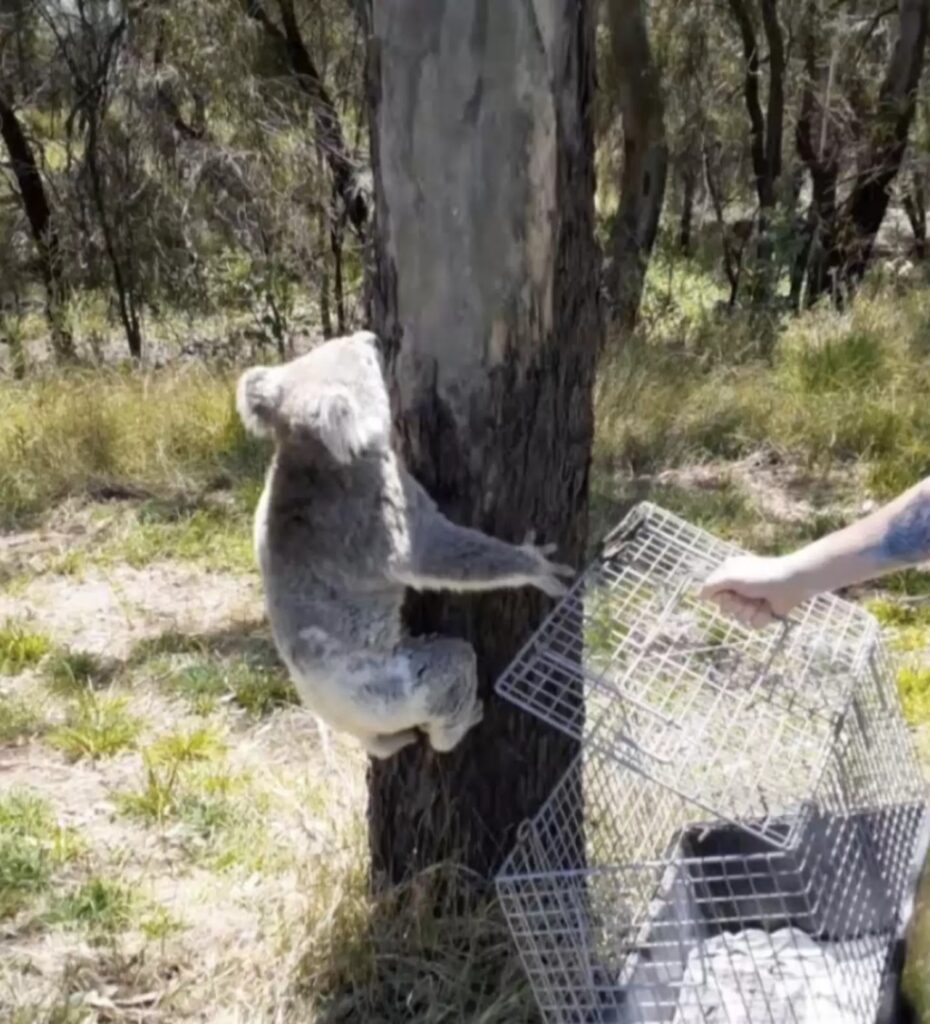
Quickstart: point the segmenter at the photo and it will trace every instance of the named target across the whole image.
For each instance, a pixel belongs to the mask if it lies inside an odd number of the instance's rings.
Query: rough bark
[[[632,329],[638,314],[648,263],[657,233],[664,198],[669,156],[664,124],[664,110],[659,73],[652,58],[642,0],[609,0],[608,9],[613,70],[616,77],[617,102],[622,116],[624,151],[619,207],[612,229],[612,260],[607,285],[611,302],[610,315],[613,323],[627,330]]]
[[[922,70],[930,9],[929,0],[902,0],[899,4],[899,32],[880,91],[878,105],[870,137],[869,153],[863,169],[858,174],[847,204],[850,239],[838,248],[831,262],[838,267],[840,277],[847,286],[855,286],[865,273],[876,235],[884,218],[890,197],[890,187],[901,166],[916,108],[916,96]]]
[[[692,247],[693,216],[697,185],[697,174],[693,165],[690,161],[685,167],[682,173],[683,196],[679,222],[678,239],[678,247],[681,253],[686,257],[691,255]]]
[[[364,240],[368,216],[367,204],[357,187],[355,167],[345,142],[345,136],[336,106],[311,55],[304,42],[291,0],[278,0],[282,28],[271,19],[260,0],[245,0],[246,11],[251,18],[261,24],[270,37],[281,47],[300,86],[309,99],[312,107],[317,143],[320,147],[332,174],[334,191],[340,200],[346,217],[360,238]]]
[[[796,150],[811,177],[812,197],[791,275],[791,301],[795,308],[800,308],[806,277],[808,302],[829,287],[825,254],[833,248],[837,222],[837,186],[839,171],[838,147],[831,128],[830,105],[835,66],[832,61],[819,112],[815,91],[818,84],[818,43],[822,36],[817,4],[810,3],[803,24],[801,46],[805,69],[804,83],[795,134]]]
[[[579,562],[585,544],[594,362],[600,339],[593,219],[593,163],[590,106],[593,90],[593,18],[584,0],[528,0],[519,4],[484,0],[375,0],[373,12],[369,83],[377,219],[374,318],[392,373],[398,438],[410,468],[453,520],[517,541],[532,527],[540,540],[558,542],[561,558]],[[456,859],[485,877],[498,865],[521,819],[535,811],[576,753],[576,743],[491,694],[492,684],[549,606],[535,591],[521,590],[470,598],[433,594],[410,598],[406,622],[414,633],[439,632],[467,637],[477,648],[485,719],[451,755],[435,755],[422,744],[371,766],[369,818],[374,879],[395,882],[436,861]]]
[[[822,250],[815,265],[813,255],[808,278],[808,302],[813,302],[829,290],[837,303],[843,303],[863,278],[871,258],[875,239],[888,207],[891,188],[903,161],[916,108],[916,96],[922,70],[930,10],[930,0],[900,0],[898,5],[899,31],[880,89],[876,110],[868,121],[866,150],[847,198],[838,209],[834,194],[832,217],[820,216],[820,242]]]
[[[770,272],[774,248],[770,236],[772,214],[778,198],[777,189],[782,167],[782,145],[785,101],[784,88],[786,57],[783,32],[778,17],[776,0],[760,0],[762,25],[768,51],[767,61],[768,85],[766,106],[764,113],[759,89],[762,63],[756,30],[746,0],[728,0],[729,8],[740,33],[745,69],[743,93],[751,128],[751,155],[758,202],[758,242],[756,252],[756,273],[753,277],[753,297],[755,301],[766,301],[771,291]]]
[[[904,193],[902,204],[912,230],[914,238],[914,255],[919,260],[926,260],[927,250],[927,221],[925,193],[921,174],[913,172],[910,188]]]
[[[5,145],[35,246],[46,295],[46,313],[51,331],[53,347],[58,358],[71,358],[74,354],[73,339],[63,323],[62,308],[64,297],[60,247],[45,189],[32,149],[11,104],[0,94],[0,133]]]
[[[760,54],[755,29],[745,0],[728,0],[729,8],[739,31],[743,53],[744,67],[744,99],[750,123],[751,141],[751,157],[756,189],[760,207],[765,210],[773,204],[774,196],[770,175],[768,171],[766,145],[767,139],[766,124],[761,102],[759,85],[760,77]]]

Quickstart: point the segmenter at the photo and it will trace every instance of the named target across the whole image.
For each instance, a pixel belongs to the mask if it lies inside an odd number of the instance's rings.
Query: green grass
[[[211,487],[259,479],[268,454],[264,448],[246,437],[233,408],[233,376],[197,367],[154,371],[77,370],[20,381],[0,380],[0,407],[5,411],[0,426],[0,529],[24,524],[65,497],[97,494],[102,488],[166,495],[201,492]]]
[[[38,705],[33,701],[18,695],[0,693],[0,743],[10,743],[40,735],[45,727],[45,719]]]
[[[191,860],[217,872],[239,867],[248,871],[270,871],[290,863],[287,853],[270,838],[265,824],[271,805],[266,795],[252,787],[247,773],[231,771],[225,763],[227,745],[223,736],[210,726],[164,734],[143,750],[143,776],[139,787],[117,793],[117,806],[125,816],[151,826],[162,826],[171,823],[182,830],[177,835]]]
[[[921,665],[907,664],[898,669],[897,684],[905,717],[910,724],[916,725],[930,721],[930,667]]]
[[[0,626],[0,674],[15,675],[27,669],[36,667],[52,647],[51,642],[44,634],[33,630],[23,623],[10,619]]]
[[[202,727],[191,730],[164,734],[142,750],[144,776],[142,784],[138,789],[118,793],[118,803],[124,814],[149,823],[159,823],[176,814],[186,799],[199,795],[195,779],[190,769],[194,763],[218,760],[225,754],[226,745],[219,733],[210,727]]]
[[[59,826],[53,817],[50,806],[44,801],[25,791],[14,791],[0,796],[0,920],[16,914],[49,888],[55,871],[61,865],[77,856],[82,851],[82,844],[74,832]]]
[[[56,897],[44,917],[45,923],[71,929],[83,929],[98,935],[115,933],[125,929],[131,924],[138,898],[130,887],[120,882],[100,877],[93,877],[84,881],[74,889]]]
[[[97,655],[87,651],[60,649],[53,652],[43,665],[43,674],[46,682],[51,690],[58,695],[72,696],[105,683],[111,678],[114,668]]]
[[[227,658],[207,655],[175,667],[167,666],[159,673],[166,688],[188,701],[194,710],[202,714],[210,713],[221,700],[230,700],[256,717],[260,717],[281,706],[297,702],[297,695],[285,671],[278,665],[260,656],[237,658]]]
[[[170,559],[201,564],[214,570],[249,571],[255,567],[252,547],[250,510],[240,507],[230,509],[204,508],[187,509],[182,511],[147,505],[140,509],[132,522],[107,544],[96,560],[111,563],[126,563],[138,569],[159,560]]]
[[[48,742],[62,751],[70,758],[75,760],[84,757],[94,759],[112,756],[120,752],[134,747],[144,724],[142,720],[128,711],[129,699],[122,695],[100,695],[90,692],[79,695],[71,702],[66,714],[65,723],[51,732],[48,737]]]
[[[862,293],[848,313],[820,309],[778,324],[770,358],[747,341],[757,322],[748,314],[716,315],[712,310],[679,305],[644,323],[633,339],[609,350],[602,364],[596,393],[597,433],[594,471],[608,476],[618,471],[636,474],[707,459],[731,459],[748,453],[764,443],[813,468],[826,468],[839,462],[865,462],[873,494],[888,497],[930,472],[930,407],[925,399],[930,383],[930,293],[923,287],[899,295]],[[712,346],[702,340],[709,331],[716,339]]]

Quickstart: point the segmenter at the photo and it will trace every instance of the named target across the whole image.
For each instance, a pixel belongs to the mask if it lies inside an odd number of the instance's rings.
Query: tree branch
[[[283,28],[278,26],[269,16],[260,0],[245,0],[245,9],[248,16],[262,26],[268,35],[282,51],[301,89],[311,102],[317,139],[332,174],[335,192],[339,196],[349,221],[360,238],[364,238],[368,212],[364,197],[357,191],[354,163],[348,152],[338,113],[319,72],[303,40],[291,0],[277,0]]]

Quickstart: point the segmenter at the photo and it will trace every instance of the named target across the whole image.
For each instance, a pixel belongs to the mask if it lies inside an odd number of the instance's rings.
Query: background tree
[[[640,304],[648,263],[657,234],[664,200],[668,165],[668,148],[665,135],[664,106],[660,76],[652,55],[643,0],[607,0],[610,47],[611,93],[622,119],[623,153],[619,206],[611,229],[610,270],[607,281],[610,300],[609,313],[611,321],[627,331],[633,327]]]
[[[584,552],[595,355],[600,334],[596,292],[597,268],[593,232],[593,166],[590,112],[593,86],[594,11],[576,0],[546,0],[530,5],[494,4],[480,0],[394,1],[373,3],[370,77],[372,148],[376,193],[375,327],[385,341],[394,383],[398,433],[409,467],[452,519],[516,541],[532,526],[541,540],[557,542],[563,558],[578,562]],[[544,600],[521,590],[477,599],[431,596],[410,601],[408,624],[415,633],[434,631],[465,636],[477,647],[486,719],[450,756],[435,756],[419,745],[371,768],[370,822],[374,877],[395,881],[450,857],[486,876],[498,863],[521,819],[536,808],[575,754],[575,744],[489,694],[491,685],[544,611]]]

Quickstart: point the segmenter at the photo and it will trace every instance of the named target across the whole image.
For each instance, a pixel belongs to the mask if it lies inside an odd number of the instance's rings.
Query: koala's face
[[[237,387],[237,409],[247,429],[260,436],[274,436],[278,444],[322,446],[340,463],[347,463],[367,451],[387,448],[390,443],[390,408],[383,367],[376,336],[364,331],[324,342],[309,353],[278,367],[255,367],[242,374]]]

